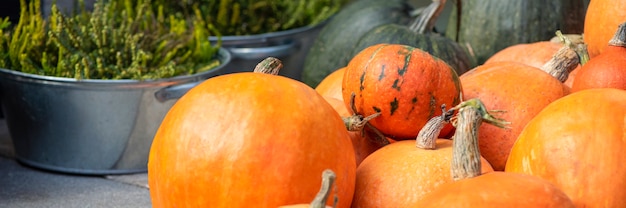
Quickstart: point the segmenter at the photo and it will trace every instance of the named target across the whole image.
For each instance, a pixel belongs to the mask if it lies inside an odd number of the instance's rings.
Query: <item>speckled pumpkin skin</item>
[[[379,112],[383,113],[369,122],[387,136],[397,140],[410,139],[415,139],[419,131],[431,117],[441,115],[441,105],[444,104],[449,108],[459,103],[461,88],[459,78],[455,71],[443,61],[420,49],[405,45],[397,44],[377,44],[364,49],[351,60],[346,69],[342,86],[342,91],[344,102],[349,103],[351,94],[355,93],[355,104],[358,114],[366,116]],[[441,133],[445,134],[453,128],[444,128]]]

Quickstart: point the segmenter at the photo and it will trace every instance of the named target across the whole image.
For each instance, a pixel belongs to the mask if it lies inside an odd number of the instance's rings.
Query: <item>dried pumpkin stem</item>
[[[433,2],[421,11],[419,17],[414,20],[409,27],[413,31],[419,34],[423,34],[432,31],[437,21],[438,17],[442,12],[445,6],[446,0],[433,0]]]
[[[623,23],[619,25],[617,31],[609,42],[610,47],[611,46],[626,47],[626,23]]]
[[[442,115],[436,116],[430,119],[425,125],[419,132],[416,139],[416,147],[423,149],[436,149],[436,141],[439,135],[445,124],[449,122],[454,111],[452,110],[446,111],[445,103],[441,106],[442,110]]]
[[[478,142],[478,129],[483,121],[500,127],[504,127],[510,123],[490,115],[483,104],[479,99],[471,99],[460,104],[456,107],[460,107],[457,117],[456,129],[453,141],[453,153],[451,169],[451,173],[452,177],[455,181],[478,176],[481,174],[481,157]]]
[[[327,169],[323,171],[322,176],[322,182],[321,187],[319,191],[314,199],[310,204],[310,208],[324,208],[326,205],[328,196],[330,195],[331,189],[336,178],[336,174],[331,170]],[[335,196],[335,202],[333,207],[336,207],[337,202],[337,198]]]
[[[272,57],[268,57],[263,60],[258,64],[256,66],[254,70],[255,73],[261,73],[274,75],[278,75],[279,71],[281,70],[283,66],[282,61],[281,61],[277,58]]]
[[[563,43],[564,41],[564,46],[558,50],[556,54],[545,64],[540,69],[544,71],[551,75],[557,79],[562,82],[566,81],[568,77],[570,72],[576,68],[580,62],[579,54],[577,53],[576,48],[572,42],[559,31],[556,32],[558,37],[562,38]]]
[[[369,121],[381,115],[380,111],[366,117],[361,116],[363,115],[357,114],[355,103],[355,93],[351,93],[350,104],[352,112],[353,112],[351,116],[345,117],[341,117],[348,131],[361,131],[361,135],[365,135],[365,127],[372,131],[376,136],[375,141],[380,143],[384,145],[389,144],[389,142],[384,135],[379,130],[369,123]]]

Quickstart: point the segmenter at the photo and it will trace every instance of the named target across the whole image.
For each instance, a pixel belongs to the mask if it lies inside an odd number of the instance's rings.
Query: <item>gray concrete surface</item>
[[[54,208],[58,207],[65,208],[79,207],[83,208],[92,207],[105,207],[109,208],[120,207],[151,207],[151,203],[147,183],[147,174],[118,175],[106,176],[83,176],[49,172],[22,165],[14,159],[12,143],[4,120],[0,118],[0,207],[4,208],[23,207],[31,208],[48,207]]]

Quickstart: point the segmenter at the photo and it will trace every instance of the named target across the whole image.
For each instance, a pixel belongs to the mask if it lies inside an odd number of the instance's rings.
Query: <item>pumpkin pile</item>
[[[582,20],[565,24],[549,18],[542,20],[553,23],[529,24],[524,27],[549,27],[554,24],[579,28],[566,31],[552,28],[552,34],[497,46],[482,49],[481,62],[461,73],[453,63],[418,45],[405,42],[395,42],[390,28],[410,30],[416,25],[432,25],[430,19],[446,1],[435,0],[416,17],[405,11],[406,1],[394,0],[381,4],[371,0],[356,0],[335,17],[362,19],[350,16],[369,10],[402,14],[394,21],[372,19],[371,34],[361,35],[365,29],[357,31],[360,39],[343,46],[342,56],[329,59],[334,65],[315,85],[275,75],[281,65],[279,59],[269,58],[260,63],[254,71],[223,75],[206,80],[183,96],[169,111],[153,141],[148,167],[150,193],[155,207],[411,207],[623,207],[626,203],[626,168],[623,164],[626,153],[626,20],[626,10],[609,18],[594,17],[594,23],[584,22],[585,30],[598,25],[611,25],[612,38],[605,40],[606,47],[593,46],[588,40],[601,38],[598,31],[583,34]],[[465,25],[472,22],[454,16],[460,23],[456,37],[469,41],[473,34]],[[594,16],[613,1],[595,0],[589,6],[587,16]],[[580,1],[554,1],[550,6],[557,5],[577,15]],[[467,1],[458,0],[456,6],[464,6],[454,15],[475,14],[465,9],[479,6]],[[484,35],[498,40],[501,27]],[[456,42],[464,55],[470,54],[466,43]],[[480,5],[503,6],[495,1],[484,0]],[[375,37],[363,45],[366,36]],[[339,25],[336,18],[328,26]],[[347,50],[358,45],[354,53]],[[337,58],[346,59],[341,63],[335,62]],[[542,13],[539,9],[527,15]],[[529,7],[521,2],[513,5]],[[621,23],[612,23],[619,16]]]

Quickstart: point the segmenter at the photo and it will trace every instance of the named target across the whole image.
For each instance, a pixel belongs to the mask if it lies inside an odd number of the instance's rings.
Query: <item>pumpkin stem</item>
[[[619,25],[617,30],[612,38],[609,42],[609,45],[612,46],[622,47],[626,47],[626,22]]]
[[[589,60],[590,59],[589,54],[587,48],[587,44],[583,43],[579,44],[578,44],[575,50],[578,55],[580,63],[580,65],[585,65]]]
[[[428,6],[421,11],[419,16],[412,22],[410,26],[409,25],[410,30],[414,31],[419,34],[423,34],[428,33],[432,31],[435,25],[439,15],[441,14],[445,6],[446,0],[433,0],[433,2]]]
[[[581,34],[564,34],[559,30],[556,31],[556,36],[554,37],[550,40],[551,42],[562,43],[567,46],[568,46],[574,50],[578,56],[580,64],[583,65],[589,60],[589,55],[587,49],[587,44],[584,43],[583,35]]]
[[[557,79],[562,82],[566,81],[568,77],[570,72],[576,68],[580,62],[579,54],[576,51],[576,46],[566,37],[559,31],[555,33],[561,38],[564,43],[564,46],[560,48],[554,56],[545,64],[540,69],[544,71],[551,75]]]
[[[369,123],[369,121],[381,115],[380,112],[364,117],[356,113],[357,111],[355,104],[355,93],[353,92],[350,98],[350,106],[353,113],[351,116],[345,117],[341,117],[348,131],[361,131],[361,135],[365,135],[365,126],[374,133],[375,133],[376,137],[375,141],[380,143],[384,145],[389,144],[389,142],[384,135],[379,130]]]
[[[255,73],[261,73],[265,74],[278,75],[279,71],[281,70],[283,66],[282,61],[276,58],[272,57],[268,57],[263,60],[258,64],[256,66],[254,70]]]
[[[440,132],[443,128],[446,123],[449,123],[455,110],[450,110],[446,111],[446,107],[444,103],[441,107],[442,111],[442,115],[436,116],[430,119],[425,125],[419,132],[416,139],[416,147],[423,149],[436,149],[436,141]]]
[[[451,173],[453,180],[457,181],[463,179],[475,177],[481,175],[481,157],[478,142],[478,129],[483,121],[500,127],[504,127],[510,123],[499,118],[497,118],[489,114],[482,102],[478,99],[471,99],[458,105],[451,109],[459,109],[457,118],[455,134],[453,140],[453,153],[451,169]]]
[[[487,110],[483,103],[479,99],[475,98],[473,99],[467,100],[460,103],[456,106],[450,109],[450,111],[459,110],[462,108],[466,108],[469,107],[477,109],[480,113],[482,120],[488,123],[501,128],[510,128],[507,126],[511,123],[500,118],[498,118],[492,115],[492,113],[502,113],[506,111],[502,110]],[[452,118],[451,120],[456,120],[456,118]],[[456,125],[457,121],[452,123]]]
[[[327,169],[323,171],[322,176],[322,184],[320,189],[313,201],[310,204],[310,208],[324,208],[326,205],[327,199],[330,194],[331,190],[332,187],[336,177],[335,173],[331,170]],[[334,206],[335,208],[338,200],[335,195]]]

